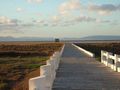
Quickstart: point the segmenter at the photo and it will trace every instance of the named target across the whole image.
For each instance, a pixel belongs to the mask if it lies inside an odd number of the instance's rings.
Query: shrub
[[[7,90],[8,88],[8,84],[6,83],[0,83],[0,90]]]

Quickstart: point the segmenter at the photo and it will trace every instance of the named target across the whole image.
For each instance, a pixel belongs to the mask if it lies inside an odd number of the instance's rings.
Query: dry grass
[[[16,83],[13,88],[13,90],[29,90],[29,86],[28,83],[30,78],[36,77],[40,75],[40,69],[39,68],[35,70],[26,75],[24,79],[22,81],[16,82]]]
[[[96,57],[100,57],[101,53],[101,50],[103,50],[114,53],[115,54],[119,54],[120,56],[120,43],[77,43],[75,44],[85,49],[94,53],[95,53]]]
[[[28,90],[28,82],[29,78],[31,78],[39,75],[39,67],[42,65],[46,64],[46,60],[48,60],[51,55],[56,51],[60,50],[63,44],[61,43],[50,43],[30,42],[22,42],[24,43],[18,42],[3,42],[1,43],[0,44],[0,90]]]

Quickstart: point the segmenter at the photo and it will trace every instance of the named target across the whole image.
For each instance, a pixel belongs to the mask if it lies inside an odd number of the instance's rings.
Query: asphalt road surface
[[[93,58],[90,57],[80,51],[76,48],[70,44],[66,44],[65,47],[61,60],[59,69],[57,71],[56,79],[55,79],[52,90],[120,90],[120,73],[116,72],[115,72],[109,68],[97,61]]]

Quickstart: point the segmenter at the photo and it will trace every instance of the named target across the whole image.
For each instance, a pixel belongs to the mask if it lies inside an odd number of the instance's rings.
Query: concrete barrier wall
[[[38,77],[32,78],[29,80],[29,90],[48,90],[47,87],[44,86],[45,82],[46,84],[45,78],[46,80],[45,76],[40,75],[42,76]]]
[[[101,53],[101,63],[102,63],[109,67],[115,71],[120,72],[120,55],[114,54],[113,56],[113,53],[105,51],[102,50]],[[74,46],[85,53],[92,57],[96,56],[92,53],[74,44],[71,44]]]
[[[91,57],[94,57],[95,56],[94,53],[93,53],[82,48],[74,44],[71,44],[80,50],[81,51],[82,51]]]
[[[56,70],[58,69],[61,55],[62,55],[64,48],[64,46],[63,46],[60,52],[56,52],[52,55],[54,56],[51,56],[49,60],[45,61],[47,62],[47,64],[40,67],[40,76],[33,78],[32,77],[29,81],[29,90],[51,90],[52,89],[52,85],[55,79],[56,75]]]
[[[101,54],[101,63],[102,63],[109,67],[115,71],[120,72],[120,55],[115,54],[113,55],[114,54],[106,51],[104,51],[102,49]]]

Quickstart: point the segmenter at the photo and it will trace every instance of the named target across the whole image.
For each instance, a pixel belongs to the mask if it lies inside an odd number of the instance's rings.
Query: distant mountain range
[[[47,37],[49,38],[35,37],[18,37],[20,38],[12,37],[0,37],[0,41],[54,41],[55,39],[56,38],[52,38],[50,37],[51,38]],[[76,40],[120,40],[120,36],[105,36],[99,35],[97,36],[91,36],[80,38],[60,38],[60,40],[65,41],[70,41],[73,40],[71,41]]]
[[[61,40],[68,41],[74,41],[87,40],[120,40],[120,36],[107,36],[103,35],[105,36],[101,35],[97,35],[99,36],[89,36],[81,38],[64,38]]]
[[[98,36],[91,36],[80,38],[82,40],[120,40],[120,36],[104,36],[100,35]]]
[[[20,38],[12,37],[0,37],[0,41],[54,41],[54,38],[47,38],[35,37],[18,37]]]

